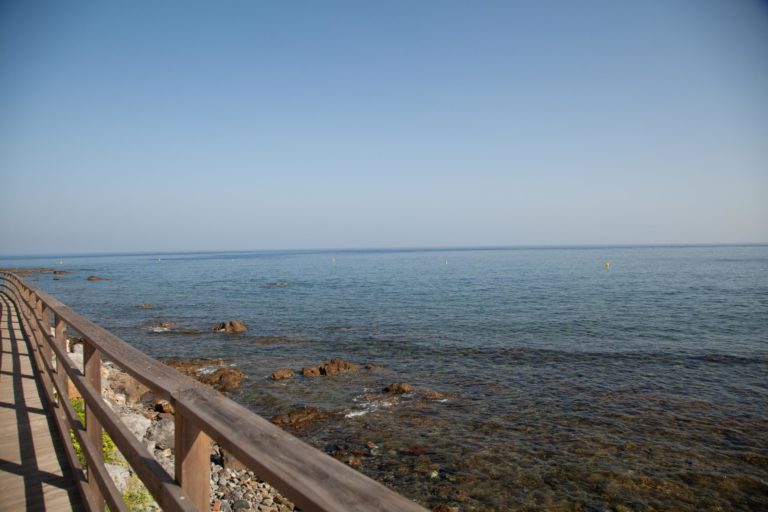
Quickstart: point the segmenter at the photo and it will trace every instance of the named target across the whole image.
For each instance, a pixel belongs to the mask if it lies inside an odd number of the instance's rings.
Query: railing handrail
[[[426,511],[421,506],[300,440],[230,399],[154,359],[103,328],[86,319],[47,293],[27,283],[15,274],[3,270],[0,275],[29,329],[45,390],[56,411],[56,420],[67,448],[68,459],[79,473],[79,488],[88,508],[102,510],[105,500],[111,510],[127,510],[103,465],[101,450],[101,428],[106,430],[133,469],[164,510],[207,510],[209,506],[210,442],[214,441],[305,511]],[[101,398],[100,370],[102,354],[157,395],[169,401],[175,409],[175,475],[168,474]],[[80,371],[66,354],[66,329],[68,325],[84,338],[84,371]],[[67,397],[67,379],[71,380],[82,396],[86,406],[86,426],[81,425]],[[68,434],[70,429],[75,433],[88,463],[87,479],[76,459]]]

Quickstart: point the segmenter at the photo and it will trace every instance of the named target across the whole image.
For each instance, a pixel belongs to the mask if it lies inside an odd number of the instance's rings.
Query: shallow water
[[[221,357],[242,367],[250,379],[233,397],[267,418],[297,406],[316,406],[333,413],[330,418],[294,433],[430,507],[446,502],[463,510],[609,510],[623,506],[636,510],[755,510],[768,508],[768,246],[743,247],[665,247],[410,251],[280,252],[73,257],[0,260],[2,266],[50,266],[74,271],[59,282],[44,274],[29,279],[81,313],[156,357]],[[300,378],[275,383],[267,377],[276,368],[315,365],[334,356],[378,367],[318,381]],[[380,389],[395,381],[445,393],[444,399],[427,399],[419,392],[390,399]],[[245,335],[231,336],[209,333],[212,323],[238,317],[251,327]],[[173,320],[179,327],[168,332],[152,332],[153,323]],[[111,281],[85,281],[90,273],[110,277]],[[283,280],[288,286],[269,286]]]

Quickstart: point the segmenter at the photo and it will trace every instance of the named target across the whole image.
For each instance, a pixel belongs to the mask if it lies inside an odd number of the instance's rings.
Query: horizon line
[[[214,250],[208,249],[174,250],[106,251],[82,252],[14,253],[0,254],[0,259],[86,257],[131,256],[152,255],[192,254],[259,253],[304,252],[308,253],[317,252],[365,252],[369,251],[396,252],[401,251],[406,252],[431,251],[514,250],[537,249],[585,249],[654,248],[737,247],[752,247],[767,246],[768,242],[721,243],[715,242],[694,242],[692,243],[649,243],[635,244],[631,243],[579,244],[522,244],[518,245],[414,246],[383,246],[336,248],[290,248],[268,249],[230,249]]]

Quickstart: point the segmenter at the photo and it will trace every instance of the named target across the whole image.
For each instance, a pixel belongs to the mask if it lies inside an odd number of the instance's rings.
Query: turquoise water
[[[241,367],[250,378],[232,397],[268,417],[298,406],[317,406],[332,413],[329,419],[296,431],[297,435],[344,460],[353,455],[358,469],[431,507],[445,502],[463,510],[552,509],[608,510],[619,505],[638,510],[762,509],[768,507],[768,246],[710,246],[462,250],[325,251],[138,255],[0,259],[3,267],[54,267],[73,271],[56,282],[50,274],[30,275],[31,282],[154,357],[220,357]],[[275,368],[314,365],[334,357],[378,365],[376,369],[317,381],[300,378],[276,383],[267,378]],[[379,389],[392,382],[406,382],[446,394],[443,400],[427,400],[417,393],[385,404]],[[237,336],[210,333],[212,323],[235,318],[246,321],[250,332]],[[152,324],[171,320],[179,326],[170,332],[153,332]],[[110,281],[85,281],[92,274],[110,277]],[[364,449],[370,440],[379,447],[371,454]]]

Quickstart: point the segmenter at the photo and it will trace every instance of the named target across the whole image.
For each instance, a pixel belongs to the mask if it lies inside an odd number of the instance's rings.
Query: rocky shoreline
[[[170,475],[174,475],[174,418],[172,405],[164,400],[157,399],[152,392],[109,361],[102,363],[102,398]],[[252,510],[262,512],[290,512],[298,509],[274,488],[214,443],[211,452],[211,511],[228,512],[238,510]],[[223,392],[237,387],[244,376],[240,370],[226,366],[222,360],[202,359],[190,361],[169,360],[164,363]],[[131,510],[148,511],[161,511],[117,449],[111,454],[105,458],[108,471],[118,489],[130,503]],[[82,369],[82,346],[76,338],[70,338],[70,358]],[[74,388],[70,388],[70,400],[77,400],[80,396]]]

